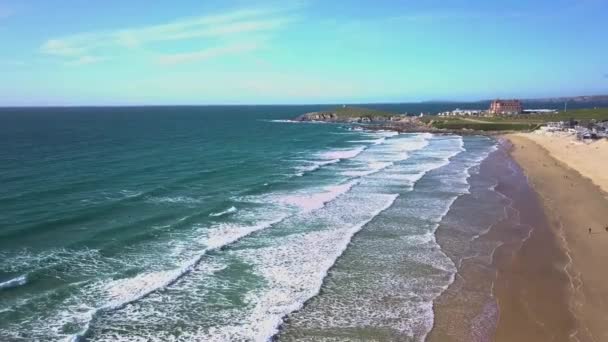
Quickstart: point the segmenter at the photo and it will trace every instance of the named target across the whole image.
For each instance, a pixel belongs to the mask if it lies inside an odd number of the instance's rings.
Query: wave
[[[84,331],[72,337],[72,341],[77,341],[81,336],[85,336],[89,330],[89,324],[101,313],[116,310],[158,291],[170,286],[195,269],[199,269],[203,256],[212,250],[222,248],[254,232],[275,224],[271,222],[264,222],[248,226],[224,225],[211,231],[201,241],[205,243],[206,248],[177,268],[163,271],[144,273],[131,278],[127,278],[113,281],[103,287],[108,297],[108,301],[89,314],[89,319]],[[335,227],[342,230],[347,229],[349,233],[345,235],[339,235],[336,231],[323,232],[323,237],[332,242],[332,253],[336,252],[335,257],[321,260],[323,272],[314,274],[314,281],[320,284],[302,289],[307,294],[295,298],[295,302],[289,303],[284,306],[279,305],[277,313],[287,312],[276,318],[274,309],[270,311],[274,316],[269,318],[270,325],[261,324],[249,326],[253,329],[260,326],[265,326],[269,328],[264,334],[266,338],[274,334],[284,315],[302,306],[305,301],[317,294],[329,269],[348,246],[353,235],[362,228],[365,224],[373,219],[373,217],[367,221],[360,224],[341,226]],[[282,200],[300,209],[304,212],[310,212],[322,207],[328,202],[347,192],[357,183],[355,181],[338,185],[322,188],[324,190],[317,194],[299,194],[294,197],[283,197]],[[385,209],[391,206],[397,198],[396,194],[387,205]],[[279,298],[271,298],[269,293],[265,300],[276,302]],[[260,323],[267,323],[263,319]],[[297,279],[302,279],[302,274]]]
[[[345,171],[340,174],[351,177],[360,177],[370,175],[378,172],[390,166],[394,165],[394,163],[392,162],[370,162],[368,165],[369,169],[367,170],[353,170]]]
[[[105,291],[108,296],[109,301],[104,305],[94,309],[84,314],[87,318],[87,322],[80,332],[69,337],[68,340],[72,342],[77,342],[82,340],[90,331],[90,325],[96,316],[105,312],[115,311],[121,309],[130,304],[140,300],[156,292],[167,288],[175,283],[180,279],[191,272],[197,267],[208,252],[219,249],[236,242],[249,235],[257,231],[268,228],[285,219],[286,216],[281,216],[276,219],[259,223],[254,225],[242,227],[221,228],[213,231],[207,237],[207,248],[203,249],[200,253],[189,260],[176,269],[154,272],[140,274],[134,277],[121,279],[113,281],[105,285]]]
[[[304,213],[310,212],[324,207],[327,203],[332,201],[341,195],[349,191],[352,187],[358,183],[358,181],[352,181],[347,183],[325,187],[322,192],[291,195],[281,197],[279,201],[284,204],[297,207]]]
[[[386,139],[386,137],[382,137],[378,139],[371,139],[365,140],[367,139],[361,140],[351,140],[347,142],[351,143],[367,143],[375,145],[378,145],[384,143]]]
[[[174,197],[150,197],[146,200],[152,203],[156,203],[159,204],[163,203],[178,204],[200,204],[204,202],[204,198],[196,198],[185,196],[178,196]]]
[[[143,192],[130,190],[121,190],[119,193],[125,197],[128,198],[137,197],[143,194]]]
[[[237,210],[237,208],[233,206],[231,206],[231,207],[223,211],[215,213],[210,213],[209,216],[213,217],[217,217],[222,216],[228,214],[235,213]]]
[[[323,152],[319,154],[319,158],[329,160],[337,160],[350,159],[355,157],[362,153],[368,146],[359,146],[353,149],[342,149]]]
[[[268,196],[251,196],[265,205],[274,204],[278,201],[298,208],[303,213],[315,212],[309,215],[294,215],[299,218],[293,223],[285,226],[300,227],[310,220],[315,220],[315,224],[326,222],[326,230],[295,234],[282,238],[276,246],[274,241],[269,249],[256,247],[254,253],[257,261],[267,264],[261,266],[262,275],[269,278],[272,289],[268,292],[252,291],[254,309],[253,316],[248,316],[246,321],[235,318],[232,326],[216,326],[205,332],[213,336],[198,339],[207,341],[238,339],[266,340],[276,332],[284,316],[302,307],[306,301],[318,294],[328,271],[347,247],[354,234],[381,212],[385,210],[395,202],[397,195],[376,194],[378,201],[368,195],[365,187],[354,187],[359,182],[377,182],[377,180],[364,178],[342,184],[316,189],[317,193],[303,193],[299,194],[275,193]],[[114,304],[123,306],[146,296],[150,293],[173,284],[169,279],[182,277],[178,271],[181,269],[142,274],[135,277],[109,283],[105,289]],[[207,234],[202,240],[207,247],[201,253],[214,249],[220,249],[233,241],[236,236],[245,236],[260,228],[254,226],[246,227],[225,224]],[[405,157],[400,148],[388,147],[390,159]],[[437,165],[437,162],[429,163],[418,164],[420,171],[424,171]],[[379,154],[374,154],[373,159],[386,157],[387,149],[383,146]],[[229,250],[230,254],[249,253],[248,248]],[[289,267],[290,271],[286,274],[274,267]],[[324,205],[339,197],[334,205]],[[298,260],[288,259],[287,256],[298,258]],[[182,282],[174,288],[182,288]],[[195,276],[189,277],[187,281],[191,281]],[[281,236],[273,236],[273,241]],[[402,146],[407,146],[401,142],[397,142]],[[366,153],[366,161],[370,161]],[[283,292],[292,290],[296,292]]]
[[[277,119],[273,120],[264,120],[262,121],[277,123],[303,123],[303,121],[292,120],[286,119]]]
[[[295,174],[297,175],[295,176],[302,176],[306,173],[315,171],[319,169],[324,166],[334,164],[340,162],[340,159],[333,159],[335,160],[314,161],[310,161],[311,165],[299,168],[299,172]]]
[[[492,145],[488,150],[481,153],[477,157],[469,161],[462,173],[465,185],[460,192],[451,198],[441,214],[435,221],[436,223],[432,230],[433,243],[440,247],[439,249],[444,256],[446,260],[450,260],[450,262],[453,267],[449,280],[439,293],[431,299],[431,304],[438,298],[453,284],[462,260],[458,261],[458,265],[450,258],[447,255],[443,250],[437,241],[437,230],[443,220],[447,215],[458,198],[465,194],[469,194],[470,192],[471,184],[467,181],[472,175],[471,170],[477,166],[493,152],[496,150],[496,146]],[[464,141],[461,137],[460,142],[460,150],[463,152],[468,150],[464,146]],[[429,328],[423,338],[424,341],[431,329]],[[430,326],[432,327],[434,319],[434,314],[431,318],[431,322]]]
[[[409,137],[402,139],[386,139],[400,134],[395,132],[365,133],[364,134],[381,138],[370,140],[354,140],[349,142],[354,143],[367,143],[371,145],[364,145],[349,149],[339,149],[320,153],[316,156],[323,160],[317,161],[311,161],[312,165],[300,168],[300,172],[295,175],[302,176],[307,172],[312,172],[326,165],[337,163],[345,159],[351,159],[359,156],[365,151],[381,148],[393,154],[386,160],[388,156],[381,156],[381,160],[377,160],[372,157],[368,162],[369,169],[359,170],[347,170],[340,174],[351,177],[359,177],[369,175],[377,172],[391,165],[396,161],[405,160],[408,156],[406,153],[423,148],[428,145],[428,140],[433,136],[428,134],[420,134],[415,137],[419,139],[414,140]]]
[[[249,316],[240,320],[238,325],[223,326],[209,331],[202,336],[196,336],[199,340],[212,341],[239,340],[267,341],[277,334],[285,316],[301,309],[308,300],[318,295],[330,269],[348,247],[354,235],[381,213],[390,207],[398,197],[398,194],[378,195],[382,202],[377,210],[371,212],[363,220],[346,227],[293,235],[285,238],[279,245],[258,250],[253,256],[244,251],[239,255],[250,263],[255,264],[258,272],[265,278],[268,285],[272,290],[261,294],[251,299],[254,308]]]
[[[7,281],[3,282],[0,283],[0,290],[5,289],[21,286],[25,285],[27,282],[27,275],[23,275],[16,278],[11,279]]]

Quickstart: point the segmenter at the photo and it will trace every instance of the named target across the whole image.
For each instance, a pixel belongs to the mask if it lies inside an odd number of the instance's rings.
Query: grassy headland
[[[303,121],[315,121],[338,122],[365,122],[388,121],[397,119],[400,117],[398,114],[375,109],[359,107],[343,106],[327,110],[315,112],[307,113],[297,118],[296,120]]]
[[[398,114],[394,113],[373,109],[361,107],[356,107],[346,106],[344,107],[338,107],[327,112],[335,113],[338,117],[345,118],[370,117],[392,117]]]
[[[360,107],[344,106],[322,111],[309,113],[300,116],[295,120],[304,121],[315,121],[351,123],[377,123],[381,125],[375,128],[390,129],[406,132],[424,132],[483,134],[495,134],[499,132],[533,131],[547,122],[575,120],[583,125],[593,120],[598,121],[608,120],[608,108],[574,110],[552,114],[525,114],[505,116],[487,117],[466,116],[446,117],[431,115],[420,117],[412,117],[375,109]]]
[[[421,121],[435,128],[442,129],[456,130],[460,129],[480,131],[528,131],[536,129],[541,125],[547,122],[575,120],[582,123],[589,122],[593,120],[599,121],[608,120],[608,108],[600,108],[598,109],[585,109],[562,112],[554,114],[525,114],[509,116],[485,117],[447,117],[429,116],[421,118]]]

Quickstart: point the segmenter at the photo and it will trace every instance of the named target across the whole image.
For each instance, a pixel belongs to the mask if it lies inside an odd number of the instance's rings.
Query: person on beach
[[[589,234],[591,234],[592,230],[590,227],[588,230]]]

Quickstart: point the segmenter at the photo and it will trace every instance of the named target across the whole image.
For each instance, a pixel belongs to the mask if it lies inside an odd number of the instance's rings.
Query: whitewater
[[[273,338],[293,340],[295,336],[310,336],[310,330],[325,331],[328,336],[354,325],[388,331],[415,340],[423,340],[433,324],[432,302],[453,280],[456,268],[434,239],[434,232],[456,198],[467,192],[470,173],[492,150],[494,143],[486,138],[348,130],[335,125],[294,124],[280,120],[255,120],[239,134],[210,136],[227,124],[220,117],[207,132],[192,130],[189,124],[180,125],[183,141],[174,141],[163,125],[153,126],[138,139],[116,132],[125,145],[110,144],[89,155],[62,149],[75,164],[56,185],[26,178],[19,196],[30,204],[12,202],[17,191],[0,193],[13,224],[0,230],[3,243],[0,252],[0,340],[132,341],[266,341]],[[271,130],[279,133],[249,141],[246,136],[255,130]],[[47,177],[64,166],[50,163]],[[381,237],[366,240],[359,237],[381,233]],[[94,159],[97,154],[107,155],[110,160]],[[21,170],[36,176],[37,169]],[[229,137],[234,144],[221,143]]]

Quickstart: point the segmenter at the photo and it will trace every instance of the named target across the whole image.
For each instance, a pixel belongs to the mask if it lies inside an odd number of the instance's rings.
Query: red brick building
[[[489,113],[495,115],[502,115],[519,114],[523,112],[523,107],[520,100],[494,100],[490,106]]]

